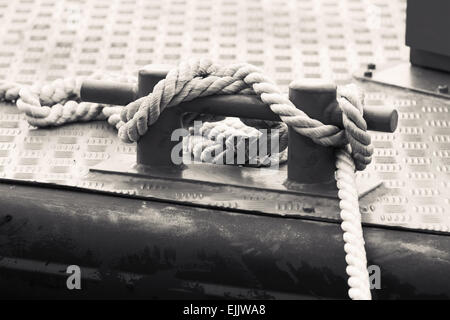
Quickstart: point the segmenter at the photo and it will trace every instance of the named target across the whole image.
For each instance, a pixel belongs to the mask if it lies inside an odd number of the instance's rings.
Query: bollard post
[[[170,166],[174,165],[171,158],[172,152],[179,141],[171,141],[172,133],[177,129],[182,128],[182,115],[187,112],[272,121],[281,121],[280,117],[276,114],[255,95],[223,95],[218,96],[203,97],[167,108],[161,114],[157,122],[151,125],[145,135],[140,138],[137,144],[137,164],[151,166]],[[322,184],[327,183],[330,187],[334,186],[335,157],[333,148],[319,146],[310,139],[299,134],[289,127],[288,180],[295,183],[305,184]],[[95,80],[86,80],[81,87],[81,97],[82,101],[125,105],[140,97],[145,96],[152,92],[157,83],[166,77],[171,67],[164,65],[150,65],[139,72],[138,86]],[[313,83],[310,79],[306,82],[296,81],[290,84],[289,98],[297,108],[303,111],[310,117],[318,120],[325,124],[331,124],[342,128],[343,115],[341,109],[331,105],[336,103],[336,85],[322,82]],[[398,122],[398,114],[395,109],[388,107],[383,108],[370,106],[364,106],[364,116],[368,129],[385,132],[394,132]]]
[[[181,117],[178,108],[171,108],[162,112],[158,121],[150,126],[147,132],[137,143],[137,164],[149,166],[168,166],[172,165],[171,152],[175,146],[180,142],[168,139],[175,129],[182,128]],[[139,71],[138,78],[138,96],[141,97],[145,96],[152,92],[157,83],[161,80],[165,78],[171,67],[164,65],[151,65]]]
[[[325,183],[334,181],[335,161],[334,148],[321,146],[312,141],[311,139],[301,135],[289,126],[288,157],[288,179],[297,183],[307,184],[318,183]],[[336,85],[332,84],[319,82],[314,83],[310,80],[307,82],[295,81],[290,84],[289,89],[289,98],[297,108],[306,113],[310,117],[325,123],[325,109],[332,103],[336,102]]]

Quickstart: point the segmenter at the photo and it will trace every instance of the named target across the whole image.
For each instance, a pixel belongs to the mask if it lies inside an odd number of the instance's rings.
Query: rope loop
[[[213,95],[240,94],[256,94],[276,114],[280,116],[282,121],[299,133],[310,138],[319,145],[339,147],[350,144],[352,156],[355,162],[357,170],[362,170],[370,163],[373,152],[370,136],[367,132],[367,125],[363,117],[363,96],[354,84],[339,89],[337,102],[343,113],[343,130],[333,125],[326,125],[317,120],[309,118],[304,112],[296,108],[288,98],[282,94],[276,85],[257,68],[248,64],[237,64],[224,67],[214,63],[208,59],[194,59],[186,62],[182,62],[168,73],[167,77],[159,82],[150,94],[134,101],[128,105],[121,111],[120,118],[123,124],[119,129],[119,137],[125,142],[134,142],[147,132],[149,126],[156,122],[159,116],[164,109],[178,104],[182,102]]]

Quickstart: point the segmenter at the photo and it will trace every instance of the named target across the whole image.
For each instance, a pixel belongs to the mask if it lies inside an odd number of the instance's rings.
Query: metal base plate
[[[438,92],[438,86],[445,86],[450,87],[450,73],[443,72],[412,65],[408,62],[403,63],[374,70],[369,70],[363,69],[356,73],[355,77],[360,80],[366,81],[370,81],[397,87],[404,88],[418,92],[429,94],[450,99],[450,92]]]
[[[216,208],[242,212],[304,218],[314,220],[341,222],[339,206],[335,184],[331,183],[323,185],[295,185],[286,183],[286,166],[282,166],[279,170],[221,165],[203,164],[192,164],[179,169],[169,168],[148,168],[140,166],[135,166],[134,156],[127,156],[121,155],[115,159],[111,159],[91,168],[89,173],[77,188],[93,190],[100,192],[152,200],[162,201],[168,203],[179,203],[199,207]],[[377,205],[377,199],[386,195],[388,191],[378,179],[366,176],[358,178],[361,211],[366,214],[370,213],[379,214],[383,211],[381,207]],[[87,181],[102,181],[101,184],[90,183]]]
[[[126,156],[121,156],[101,163],[91,168],[91,171],[107,174],[122,175],[127,175],[146,178],[150,181],[155,178],[173,181],[174,183],[183,182],[187,182],[194,183],[199,186],[206,184],[211,185],[221,185],[248,188],[259,190],[263,190],[276,191],[280,193],[289,193],[332,198],[338,199],[338,191],[334,180],[327,183],[307,184],[303,184],[287,181],[287,164],[283,165],[278,168],[258,168],[241,166],[221,165],[217,165],[205,163],[195,163],[187,165],[177,166],[152,167],[136,164],[132,157]],[[362,197],[382,184],[381,180],[374,177],[362,179],[357,177],[358,196]]]

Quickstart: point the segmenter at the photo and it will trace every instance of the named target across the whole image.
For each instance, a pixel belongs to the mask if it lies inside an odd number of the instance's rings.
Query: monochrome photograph
[[[145,300],[169,319],[238,318],[276,319],[301,308],[300,300],[448,300],[450,295],[450,1],[439,0],[0,0],[0,300]]]

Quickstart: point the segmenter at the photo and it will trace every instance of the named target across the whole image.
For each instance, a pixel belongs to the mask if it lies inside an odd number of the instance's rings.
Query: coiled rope
[[[333,125],[326,125],[317,120],[309,118],[305,113],[295,107],[289,99],[281,93],[277,86],[255,67],[247,64],[238,64],[224,67],[216,64],[207,59],[197,59],[180,63],[178,67],[170,71],[167,76],[156,85],[152,93],[131,103],[124,108],[83,102],[78,102],[80,95],[81,78],[57,80],[48,85],[41,86],[25,87],[12,83],[0,82],[0,98],[10,101],[16,101],[17,106],[25,115],[31,125],[39,127],[56,126],[71,122],[97,120],[105,119],[119,130],[119,137],[126,142],[134,142],[147,132],[149,126],[156,122],[163,109],[200,97],[229,94],[256,94],[275,114],[279,115],[282,121],[299,133],[310,138],[316,143],[323,146],[341,147],[337,153],[336,168],[336,176],[344,236],[349,290],[350,299],[371,299],[367,266],[355,178],[355,170],[362,170],[370,163],[373,150],[363,115],[363,95],[352,85],[339,88],[337,102],[343,113],[343,130]]]

